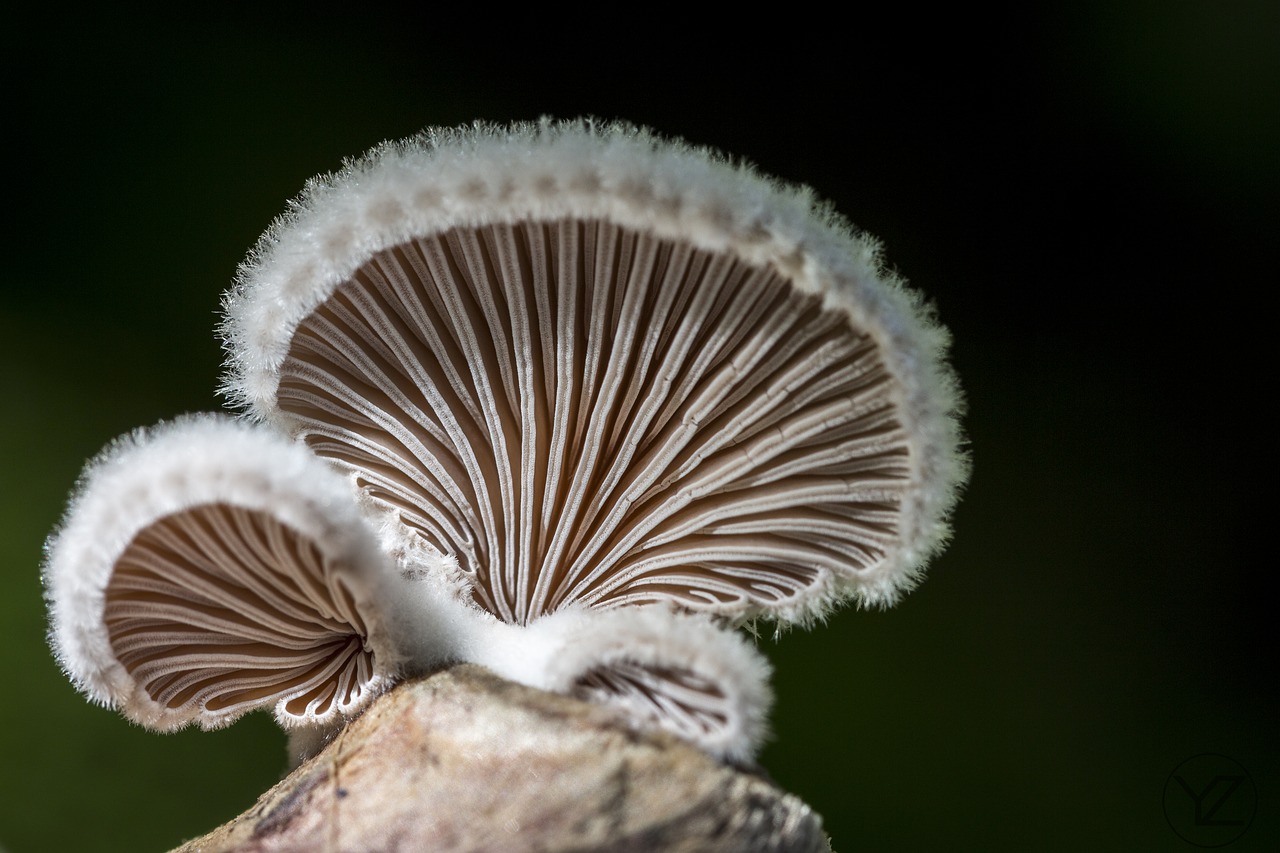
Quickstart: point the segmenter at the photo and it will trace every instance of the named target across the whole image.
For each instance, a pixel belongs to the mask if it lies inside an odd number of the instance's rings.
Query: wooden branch
[[[634,731],[607,708],[509,683],[476,666],[463,665],[401,685],[382,698],[240,816],[207,835],[183,845],[176,853],[221,853],[225,851],[553,851],[797,851],[823,853],[830,850],[818,816],[798,798],[784,792],[757,771],[725,765],[671,736]]]

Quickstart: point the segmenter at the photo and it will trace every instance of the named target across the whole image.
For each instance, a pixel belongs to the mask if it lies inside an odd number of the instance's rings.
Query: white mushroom
[[[913,295],[880,268],[875,247],[802,191],[781,186],[708,154],[624,127],[547,124],[431,133],[381,149],[314,183],[262,239],[226,304],[230,396],[348,470],[358,488],[393,519],[401,535],[455,560],[479,605],[508,623],[525,624],[568,606],[611,607],[659,602],[737,622],[760,616],[803,623],[844,599],[886,605],[911,586],[947,534],[945,520],[966,467],[957,449],[957,393],[941,355],[947,339]]]
[[[523,626],[492,622],[472,635],[471,652],[462,656],[516,682],[593,701],[621,710],[632,723],[665,729],[716,755],[739,761],[753,758],[766,733],[766,719],[772,700],[767,662],[742,636],[718,627],[705,616],[674,612],[664,606],[599,609],[567,608]]]
[[[259,428],[204,417],[121,443],[92,466],[62,528],[51,541],[46,569],[56,652],[69,674],[89,696],[155,728],[222,725],[254,707],[273,707],[284,725],[330,727],[399,677],[453,661],[478,662],[513,680],[615,706],[639,724],[661,726],[724,758],[749,759],[759,746],[770,699],[764,658],[730,627],[758,617],[803,624],[845,600],[886,605],[911,586],[947,534],[946,519],[966,469],[958,450],[957,391],[942,358],[947,338],[912,294],[880,268],[875,247],[801,190],[786,188],[714,156],[624,126],[549,124],[436,132],[384,148],[313,184],[263,238],[227,299],[228,394],[296,443]]]
[[[55,652],[73,681],[96,702],[116,707],[136,722],[164,731],[193,723],[217,728],[256,708],[272,708],[284,726],[325,724],[357,710],[390,683],[407,656],[448,658],[442,634],[450,630],[424,595],[429,589],[399,577],[350,497],[349,487],[323,461],[279,437],[221,418],[200,416],[121,439],[89,466],[63,526],[50,540],[45,571]],[[397,620],[414,622],[415,648],[397,645]]]

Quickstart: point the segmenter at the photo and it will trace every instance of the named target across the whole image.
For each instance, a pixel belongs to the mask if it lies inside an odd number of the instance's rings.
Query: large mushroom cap
[[[783,187],[721,158],[626,127],[546,123],[430,133],[380,150],[313,184],[263,238],[227,301],[228,388],[235,399],[348,470],[358,487],[394,520],[401,536],[456,560],[476,602],[505,621],[524,624],[565,607],[663,603],[739,621],[757,616],[802,622],[844,598],[887,604],[909,586],[948,533],[945,521],[964,473],[955,418],[958,392],[942,359],[947,338],[912,294],[880,268],[875,247],[800,190]]]
[[[90,466],[62,528],[51,538],[45,571],[56,654],[75,682],[96,701],[116,707],[136,722],[165,731],[194,722],[206,728],[223,726],[251,709],[272,707],[285,725],[321,724],[355,711],[388,684],[400,657],[387,633],[397,579],[353,505],[348,486],[321,461],[283,439],[217,417],[186,420],[118,442]]]

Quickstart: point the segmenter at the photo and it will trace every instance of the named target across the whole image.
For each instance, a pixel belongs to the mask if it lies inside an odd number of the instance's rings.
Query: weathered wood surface
[[[755,772],[722,764],[669,735],[634,732],[605,708],[511,684],[476,666],[461,666],[401,685],[380,699],[327,746],[259,799],[248,811],[205,836],[180,847],[178,853],[241,851],[637,851],[798,851],[824,853],[830,849],[818,817],[808,806]]]

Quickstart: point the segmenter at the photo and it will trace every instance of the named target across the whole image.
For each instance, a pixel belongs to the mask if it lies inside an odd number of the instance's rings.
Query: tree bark
[[[512,684],[477,666],[463,665],[403,684],[382,697],[243,814],[205,836],[183,845],[176,853],[272,851],[701,851],[797,851],[823,853],[830,850],[819,816],[797,798],[780,790],[757,769],[726,765],[667,734],[635,731],[607,708]]]

